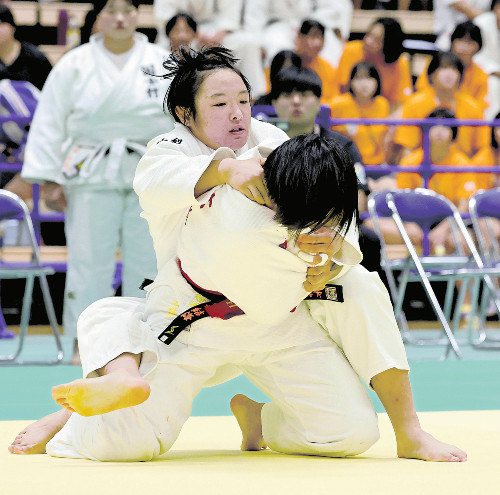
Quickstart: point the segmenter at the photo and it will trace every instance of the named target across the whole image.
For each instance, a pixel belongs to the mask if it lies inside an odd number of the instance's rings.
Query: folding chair
[[[426,189],[407,189],[380,193],[369,200],[369,211],[377,227],[377,217],[391,217],[394,221],[409,253],[407,257],[389,261],[386,268],[394,303],[395,316],[401,321],[402,307],[408,282],[420,282],[423,286],[430,303],[441,325],[445,338],[433,339],[414,339],[406,328],[402,330],[403,337],[407,342],[419,345],[430,345],[443,344],[447,345],[443,360],[452,348],[458,358],[463,357],[453,332],[459,325],[459,311],[455,311],[451,325],[453,301],[455,293],[455,288],[457,280],[465,280],[459,291],[455,307],[460,308],[470,281],[473,281],[473,298],[479,293],[479,284],[481,280],[492,282],[490,275],[500,272],[484,265],[456,207],[445,197]],[[429,233],[432,227],[445,220],[449,222],[457,252],[450,255],[432,256],[429,247]],[[405,228],[404,222],[415,222],[421,227],[423,234],[422,255],[418,255]],[[429,281],[447,281],[445,300],[442,308]],[[463,237],[471,255],[467,256],[462,246],[461,237]],[[401,272],[397,280],[393,274],[397,270]]]
[[[4,365],[39,364],[59,364],[63,358],[63,350],[59,334],[59,329],[46,276],[54,273],[53,268],[41,265],[38,243],[37,244],[30,214],[26,205],[16,194],[0,189],[0,220],[7,219],[19,219],[27,228],[30,235],[30,246],[32,250],[32,259],[28,262],[8,262],[0,256],[0,279],[25,279],[26,282],[21,311],[20,328],[20,334],[16,350],[11,355],[0,355],[0,364]],[[18,359],[23,349],[29,323],[32,301],[34,282],[37,277],[39,280],[45,308],[57,348],[57,355],[54,360],[40,361],[25,361]]]
[[[469,210],[472,224],[479,248],[479,252],[485,266],[496,268],[500,267],[500,246],[492,225],[492,219],[500,220],[500,188],[479,191],[472,195],[469,200]],[[471,337],[471,344],[481,348],[492,349],[500,349],[500,340],[487,335],[485,326],[488,307],[496,310],[498,316],[500,316],[500,288],[497,278],[493,288],[483,283],[483,292],[477,321],[479,325],[478,329],[479,335],[476,339]],[[473,331],[472,324],[469,331]]]

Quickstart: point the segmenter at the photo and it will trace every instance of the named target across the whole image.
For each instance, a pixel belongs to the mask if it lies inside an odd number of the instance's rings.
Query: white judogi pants
[[[145,278],[154,278],[156,274],[156,259],[147,222],[140,217],[141,209],[137,196],[133,190],[120,188],[99,190],[83,187],[66,190],[68,203],[65,219],[65,228],[68,250],[67,268],[63,316],[64,334],[77,338],[77,320],[83,310],[96,301],[114,294],[112,286],[116,264],[116,254],[119,247],[122,266],[122,295],[140,297],[144,293],[138,288]]]
[[[161,360],[154,370],[146,376],[151,388],[151,395],[143,404],[88,418],[73,414],[65,426],[47,445],[47,453],[52,456],[82,458],[104,461],[148,461],[168,451],[178,436],[182,426],[190,414],[193,399],[221,365],[234,364],[258,387],[270,397],[272,402],[265,405],[262,411],[263,438],[270,448],[279,452],[309,454],[339,457],[361,453],[370,447],[378,438],[377,418],[370,400],[361,382],[339,349],[328,340],[278,351],[254,353],[198,348],[175,341],[168,346],[162,344]]]
[[[219,382],[226,371],[237,368],[273,400],[262,409],[263,436],[267,444],[275,451],[339,457],[363,452],[378,439],[377,419],[373,407],[359,376],[368,383],[374,375],[390,368],[409,369],[405,353],[386,292],[377,275],[367,273],[363,267],[355,267],[341,279],[346,299],[356,292],[356,302],[338,304],[325,301],[310,301],[331,309],[312,309],[319,323],[339,326],[330,332],[345,347],[343,351],[328,338],[302,344],[269,351],[259,350],[219,349],[197,346],[180,337],[168,346],[156,339],[164,327],[155,313],[147,315],[145,301],[133,298],[109,298],[95,303],[82,314],[79,324],[82,363],[85,376],[92,375],[94,371],[124,352],[143,353],[140,372],[151,385],[151,395],[143,404],[88,418],[73,414],[65,426],[47,445],[47,453],[54,456],[95,459],[105,461],[148,460],[161,455],[171,447],[190,414],[193,399],[207,383]],[[213,319],[223,325],[232,323]]]

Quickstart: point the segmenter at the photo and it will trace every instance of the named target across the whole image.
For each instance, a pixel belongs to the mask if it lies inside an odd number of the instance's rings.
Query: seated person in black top
[[[15,32],[17,27],[10,9],[4,5],[0,5],[0,79],[7,79],[21,81],[29,81],[36,87],[41,90],[50,71],[52,66],[44,54],[33,44],[23,41],[18,41],[15,37]]]

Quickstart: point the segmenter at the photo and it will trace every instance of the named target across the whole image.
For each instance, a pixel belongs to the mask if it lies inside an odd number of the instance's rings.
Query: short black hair
[[[437,108],[428,115],[428,118],[445,119],[454,119],[456,118],[454,114],[449,110],[445,108]],[[452,140],[455,140],[457,136],[458,130],[457,126],[448,126],[451,128],[452,132]],[[436,125],[440,125],[442,124],[438,124]]]
[[[479,45],[478,52],[482,47],[483,42],[480,28],[475,24],[472,21],[468,20],[457,25],[454,30],[451,36],[451,42],[457,39],[461,39],[469,37],[473,41]]]
[[[164,99],[164,111],[166,106],[175,121],[184,124],[176,113],[176,108],[181,106],[185,111],[185,118],[196,118],[195,97],[205,78],[213,72],[222,69],[229,69],[240,76],[248,91],[251,98],[251,86],[247,79],[235,66],[237,60],[229,49],[221,46],[211,47],[202,47],[199,51],[189,47],[181,46],[177,52],[171,54],[162,66],[168,71],[161,77],[173,79]]]
[[[493,10],[496,5],[496,4],[500,2],[500,0],[492,0],[492,1],[491,5],[490,10]]]
[[[311,19],[304,19],[299,30],[300,34],[304,35],[308,35],[311,30],[315,28],[319,30],[324,37],[325,31],[325,26],[321,23],[318,21]]]
[[[464,68],[462,63],[457,55],[451,52],[438,51],[433,55],[431,60],[427,69],[427,74],[429,78],[438,69],[442,67],[454,67],[460,74],[460,82],[462,81],[463,77]]]
[[[272,152],[267,159],[264,166],[264,175],[269,195],[276,206],[275,220],[291,230],[299,231],[308,227],[315,230],[331,220],[336,222],[338,232],[343,235],[358,216],[357,201],[357,179],[353,162],[346,151],[332,141],[315,134],[298,135],[286,141]]]
[[[365,71],[368,75],[368,77],[373,78],[377,81],[377,88],[373,96],[375,97],[381,94],[381,83],[380,76],[376,67],[372,64],[368,62],[364,61],[359,63],[354,66],[351,72],[349,83],[349,92],[354,95],[352,88],[352,80],[357,76],[358,72]]]
[[[12,12],[6,5],[2,4],[0,4],[0,22],[4,23],[8,23],[16,29],[17,27]]]
[[[295,91],[300,92],[312,91],[319,99],[322,93],[322,85],[321,80],[317,74],[311,69],[304,67],[298,68],[294,66],[290,66],[281,70],[274,79],[271,90],[271,100],[277,100],[282,93],[291,93]]]
[[[165,34],[169,37],[170,33],[175,26],[178,20],[182,18],[184,19],[191,30],[196,33],[197,31],[197,22],[188,14],[184,12],[179,12],[171,18],[168,21],[165,26]]]
[[[499,144],[496,138],[495,133],[495,126],[492,126],[491,137],[491,145],[494,149],[498,149],[499,148]],[[494,118],[494,120],[500,119],[500,111]]]
[[[384,35],[382,47],[382,51],[384,56],[384,63],[391,64],[396,62],[404,51],[403,43],[405,36],[400,24],[397,20],[391,17],[382,17],[375,20],[372,24],[371,28],[378,24],[382,25],[384,29]]]
[[[277,53],[273,58],[270,67],[270,74],[269,74],[271,85],[272,85],[274,79],[280,70],[284,68],[285,64],[288,66],[302,67],[302,60],[300,56],[295,52],[291,50],[282,50]]]

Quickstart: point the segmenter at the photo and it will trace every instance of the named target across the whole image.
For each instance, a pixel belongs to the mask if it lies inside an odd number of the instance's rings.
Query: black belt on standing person
[[[193,323],[203,318],[210,317],[225,320],[244,314],[244,311],[222,294],[218,292],[206,290],[194,283],[182,269],[181,264],[179,259],[178,263],[181,274],[195,292],[196,292],[209,300],[207,302],[191,307],[176,317],[157,338],[167,345],[168,345],[178,336],[180,332],[188,327]],[[342,285],[327,284],[324,289],[312,292],[303,300],[321,300],[344,303]],[[150,284],[153,280],[145,279],[141,285],[141,289]]]

